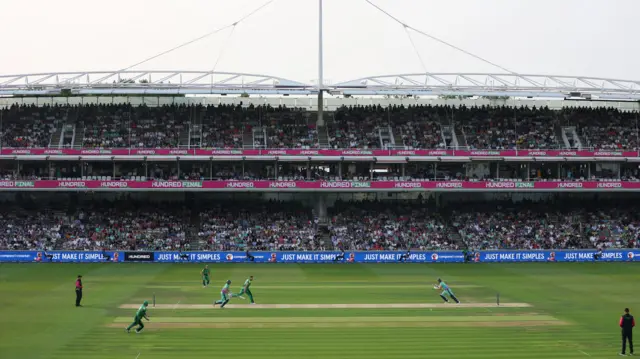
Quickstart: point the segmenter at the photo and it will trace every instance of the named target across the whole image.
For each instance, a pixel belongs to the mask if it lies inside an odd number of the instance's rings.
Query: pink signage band
[[[473,157],[640,157],[637,151],[598,150],[594,151],[568,150],[358,150],[296,149],[264,149],[260,150],[226,149],[113,149],[57,149],[35,148],[4,148],[0,150],[0,155],[50,155],[87,156],[91,155],[144,156],[270,156],[379,156],[422,156],[445,157],[450,156]]]
[[[437,181],[321,181],[131,181],[97,180],[23,180],[1,180],[0,189],[83,189],[92,190],[157,189],[161,190],[180,189],[245,190],[325,190],[329,191],[352,190],[430,190],[511,190],[515,191],[524,190],[610,190],[614,189],[631,190],[640,190],[640,182],[613,181],[601,182],[596,181],[528,182],[509,182]]]

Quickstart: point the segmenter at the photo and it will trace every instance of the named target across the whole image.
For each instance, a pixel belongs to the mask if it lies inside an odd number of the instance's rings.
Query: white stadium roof
[[[224,94],[275,95],[310,95],[319,93],[317,85],[286,79],[281,77],[259,74],[224,72],[172,70],[128,70],[116,71],[57,72],[9,75],[0,75],[0,96],[41,96],[134,95],[165,96],[205,94],[218,95]],[[323,90],[335,95],[368,96],[374,95],[447,96],[497,96],[543,98],[557,98],[578,97],[586,99],[625,101],[640,101],[640,81],[579,76],[490,73],[409,73],[391,75],[371,76],[324,86]]]

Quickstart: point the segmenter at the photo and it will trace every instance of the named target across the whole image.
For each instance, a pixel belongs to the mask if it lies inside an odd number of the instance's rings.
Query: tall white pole
[[[319,0],[319,9],[318,28],[319,32],[318,41],[318,96],[317,111],[318,117],[316,126],[320,127],[324,127],[323,104],[323,0]]]
[[[318,64],[318,89],[321,90],[323,86],[323,0],[319,0],[319,28],[318,57],[319,55]]]

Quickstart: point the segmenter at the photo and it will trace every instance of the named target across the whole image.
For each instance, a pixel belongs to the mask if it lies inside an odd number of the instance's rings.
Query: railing
[[[458,179],[447,176],[438,175],[422,176],[409,175],[401,176],[388,176],[372,177],[366,173],[358,176],[342,177],[335,175],[318,178],[312,176],[304,178],[294,175],[268,176],[264,177],[240,176],[232,178],[210,174],[201,176],[196,178],[170,177],[157,178],[145,176],[118,175],[111,173],[76,175],[71,175],[58,177],[36,176],[24,176],[12,174],[0,176],[0,181],[128,181],[134,182],[155,181],[225,181],[229,182],[238,181],[264,181],[287,182],[432,182],[473,183],[514,183],[531,182],[546,183],[569,182],[595,182],[610,183],[614,182],[639,183],[640,179],[629,179],[598,177],[586,178],[580,178],[561,176],[554,178],[539,178],[535,177],[525,178],[518,178],[506,177],[502,178],[464,179]]]
[[[86,155],[149,156],[159,155],[170,156],[176,155],[187,156],[325,156],[329,157],[374,156],[401,156],[408,157],[415,156],[438,157],[558,157],[640,157],[638,149],[625,149],[621,150],[613,149],[598,149],[590,148],[586,150],[568,149],[511,149],[503,150],[466,148],[414,149],[407,147],[403,149],[331,149],[309,148],[279,148],[253,149],[231,148],[185,148],[177,147],[155,148],[104,148],[100,147],[78,148],[68,146],[45,148],[26,147],[22,148],[6,147],[0,147],[0,155],[67,155],[71,156]]]
[[[476,148],[472,146],[448,146],[444,149],[449,150],[479,151],[548,151],[564,151],[569,150],[593,152],[600,151],[640,151],[640,148],[625,148],[619,149],[605,148],[578,146],[572,146],[568,147],[564,146],[552,146],[544,148],[513,148],[503,149],[481,148]],[[417,150],[439,150],[437,149],[414,149]],[[412,149],[411,147],[406,149]]]

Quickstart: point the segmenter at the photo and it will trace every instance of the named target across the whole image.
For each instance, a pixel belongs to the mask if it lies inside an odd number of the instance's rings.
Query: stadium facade
[[[533,211],[541,216],[544,207],[553,212],[554,223],[566,215],[593,219],[598,208],[612,208],[612,203],[629,203],[640,193],[637,82],[580,77],[484,74],[411,74],[363,78],[321,88],[325,94],[318,117],[318,87],[273,76],[245,74],[174,71],[111,71],[0,76],[1,109],[0,167],[2,199],[13,206],[24,202],[37,203],[47,210],[65,202],[75,210],[85,205],[101,212],[95,201],[121,202],[125,193],[129,201],[179,203],[192,209],[191,214],[156,214],[170,219],[189,216],[195,220],[181,223],[196,233],[199,223],[223,216],[220,212],[199,220],[194,211],[208,212],[211,203],[232,203],[249,208],[272,201],[299,202],[308,209],[309,227],[297,216],[298,230],[285,230],[283,237],[312,237],[313,248],[337,247],[335,238],[342,235],[351,241],[356,234],[343,234],[355,225],[336,223],[336,214],[354,222],[358,233],[366,231],[353,211],[341,212],[342,202],[390,203],[379,211],[408,219],[416,226],[445,222],[420,208],[454,208],[463,202],[479,214],[486,210],[476,205],[486,202],[498,207],[506,203],[534,202],[541,205]],[[449,232],[422,234],[420,248],[460,248],[470,245],[461,233],[471,233],[474,214],[460,213],[449,216]],[[575,236],[548,241],[536,248],[588,247],[604,243],[599,239],[589,241],[577,234],[585,228],[572,226]],[[636,246],[639,228],[623,220],[624,231],[603,233],[620,247]],[[209,240],[182,231],[178,243]],[[402,226],[388,218],[383,222],[397,234]],[[506,226],[506,216],[487,219]],[[579,203],[598,204],[581,213]],[[537,225],[520,218],[528,226],[544,226],[542,217]],[[262,211],[263,226],[273,220]],[[417,242],[407,241],[398,247],[414,247]],[[414,208],[413,212],[401,211],[402,205]],[[396,248],[388,237],[385,248]],[[116,215],[105,213],[97,215],[104,219]]]

